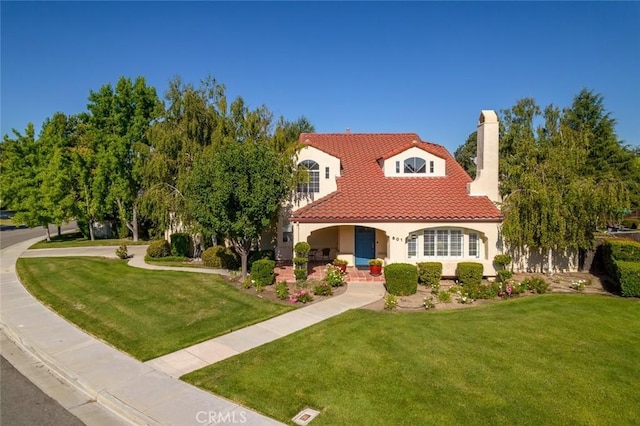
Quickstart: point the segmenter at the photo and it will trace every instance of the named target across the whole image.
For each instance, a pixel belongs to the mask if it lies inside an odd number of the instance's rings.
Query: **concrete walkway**
[[[178,377],[206,366],[273,341],[349,310],[367,305],[381,299],[384,295],[384,287],[379,283],[350,283],[345,293],[330,299],[298,309],[262,322],[146,362],[146,364],[173,377]]]
[[[117,350],[74,326],[41,304],[27,292],[18,279],[15,270],[15,264],[18,258],[28,247],[42,238],[35,239],[7,247],[0,252],[0,328],[19,348],[41,360],[45,367],[58,377],[131,424],[166,425],[188,425],[231,424],[243,419],[247,425],[275,425],[280,423],[223,398],[211,394],[170,376]],[[49,256],[64,254],[71,255],[72,249],[63,249],[56,253],[47,248]],[[83,255],[97,255],[94,249],[82,248]],[[114,253],[115,248],[111,247],[110,252]]]
[[[225,399],[201,390],[177,379],[182,375],[285,336],[351,309],[367,305],[383,297],[384,289],[381,283],[350,283],[346,292],[341,295],[282,315],[263,322],[143,363],[130,357],[82,331],[42,305],[23,288],[15,273],[15,263],[18,257],[99,256],[115,258],[115,247],[87,247],[81,248],[25,250],[40,238],[11,246],[1,251],[0,300],[0,325],[9,338],[25,351],[34,355],[59,377],[132,424],[177,424],[181,425],[230,424],[240,419],[251,425],[271,425],[280,423]],[[175,270],[198,273],[221,273],[213,270],[148,265],[144,261],[145,246],[129,246],[129,253],[134,255],[129,265],[146,269]]]

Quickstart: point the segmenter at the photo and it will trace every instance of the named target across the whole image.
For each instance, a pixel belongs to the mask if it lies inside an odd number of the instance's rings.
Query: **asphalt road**
[[[46,230],[42,227],[30,229],[26,228],[18,228],[4,227],[0,232],[0,249],[7,247],[16,243],[40,236],[44,239],[46,236]],[[61,228],[63,232],[70,230],[77,229],[77,225],[75,221],[65,225]],[[57,235],[57,229],[54,225],[49,227],[52,236]]]
[[[0,421],[2,425],[52,425],[79,426],[83,424],[79,419],[67,411],[57,402],[45,394],[15,369],[4,357],[0,357]]]
[[[82,425],[83,423],[76,417],[63,408],[60,404],[48,396],[21,374],[2,356],[0,360],[0,424],[5,425]],[[40,236],[44,237],[46,233],[43,228],[35,229],[16,229],[0,231],[0,248],[4,248],[16,243]],[[64,230],[71,230],[77,227],[74,222],[62,228]],[[54,234],[58,231],[51,229]]]

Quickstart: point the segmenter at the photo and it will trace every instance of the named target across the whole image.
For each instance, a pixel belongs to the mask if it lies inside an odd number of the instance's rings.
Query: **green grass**
[[[3,226],[11,226],[15,225],[12,220],[13,219],[7,218],[9,219],[1,218],[0,219],[0,225]]]
[[[216,275],[180,272],[143,270],[126,266],[126,261],[90,258],[24,258],[18,260],[17,270],[22,282],[32,294],[63,316],[83,329],[141,360],[148,360],[272,317],[293,309],[293,307],[273,303],[242,293]]]
[[[313,421],[313,425],[418,425],[441,424],[533,425],[548,424],[640,424],[640,301],[611,297],[576,295],[547,295],[517,299],[471,309],[414,313],[390,313],[361,310],[350,311],[292,335],[184,376],[185,381],[253,408],[286,423],[304,407],[319,409],[322,413]]]
[[[119,246],[120,244],[133,245],[146,245],[150,243],[147,241],[141,241],[135,242],[131,239],[97,239],[93,241],[84,237],[82,233],[78,232],[74,233],[64,234],[60,236],[52,236],[50,243],[45,240],[39,242],[31,246],[30,249],[59,248],[79,247],[100,246]]]

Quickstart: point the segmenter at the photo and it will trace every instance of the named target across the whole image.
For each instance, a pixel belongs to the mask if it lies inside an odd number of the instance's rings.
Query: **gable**
[[[380,161],[385,177],[444,177],[446,174],[446,160],[427,151],[416,146],[413,146],[403,151],[388,158],[382,158]],[[424,172],[419,171],[414,173],[408,170],[413,163],[422,164],[424,161]]]

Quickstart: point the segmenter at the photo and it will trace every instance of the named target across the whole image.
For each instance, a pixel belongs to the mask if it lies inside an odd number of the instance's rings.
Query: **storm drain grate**
[[[292,420],[295,424],[302,426],[308,425],[319,413],[319,411],[314,410],[310,408],[306,408],[295,416]]]

